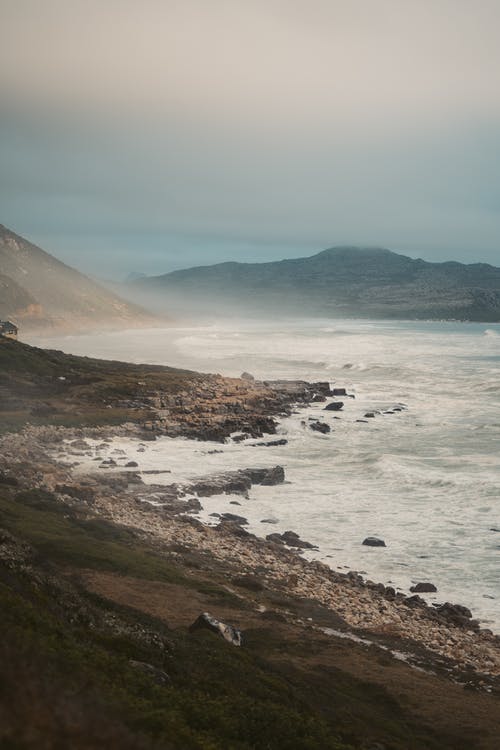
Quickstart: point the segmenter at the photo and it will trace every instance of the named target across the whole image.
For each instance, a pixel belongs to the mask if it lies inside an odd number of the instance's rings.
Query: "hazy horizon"
[[[376,246],[431,261],[487,262],[500,267],[500,173],[496,165],[500,151],[500,90],[498,86],[500,5],[492,0],[467,1],[351,0],[258,0],[254,3],[192,0],[134,3],[129,0],[46,0],[42,7],[34,0],[0,0],[3,35],[0,51],[0,87],[3,109],[0,125],[0,222],[72,266],[102,278],[121,279],[132,271],[154,274],[225,261],[257,262],[307,256],[336,245]]]

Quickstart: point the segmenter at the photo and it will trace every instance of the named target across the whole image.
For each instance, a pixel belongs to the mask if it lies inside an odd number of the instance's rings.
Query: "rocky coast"
[[[312,688],[341,699],[337,681],[353,681],[346,693],[363,696],[347,710],[358,712],[359,736],[335,713],[343,744],[296,742],[285,746],[282,739],[269,747],[458,748],[494,748],[500,731],[500,637],[479,625],[467,608],[447,601],[436,607],[427,605],[417,592],[408,596],[389,586],[366,580],[357,571],[339,572],[318,561],[304,559],[302,552],[312,546],[292,530],[260,538],[245,530],[245,505],[255,485],[270,487],[286,480],[282,466],[260,467],[257,459],[245,469],[170,483],[155,483],[155,474],[168,474],[169,468],[141,469],[141,452],[161,435],[217,441],[254,437],[264,449],[273,443],[279,419],[314,401],[325,402],[334,412],[348,395],[341,387],[332,392],[328,383],[256,382],[249,376],[233,379],[188,373],[172,387],[153,380],[161,368],[133,372],[118,394],[90,387],[85,399],[95,399],[128,418],[119,423],[67,426],[50,422],[74,403],[86,407],[81,390],[45,380],[43,399],[33,390],[3,385],[9,399],[21,399],[25,411],[47,407],[41,424],[28,424],[0,436],[0,563],[6,567],[9,582],[14,571],[37,588],[55,587],[72,624],[88,617],[100,633],[97,614],[88,614],[89,600],[120,608],[121,616],[105,614],[103,628],[122,635],[124,613],[136,612],[154,622],[168,623],[170,638],[184,637],[203,612],[240,632],[242,647],[281,673],[306,695]],[[207,496],[223,493],[236,497],[237,513],[223,515],[213,527],[196,518]],[[165,661],[151,645],[147,663],[135,654],[129,663],[168,685],[171,681]],[[379,692],[388,703],[377,707],[382,727],[366,707]],[[116,438],[127,438],[135,448],[128,453],[115,447]],[[400,716],[404,717],[404,729],[390,728],[389,716]],[[58,564],[48,578],[42,554]],[[309,709],[330,716],[320,699]]]

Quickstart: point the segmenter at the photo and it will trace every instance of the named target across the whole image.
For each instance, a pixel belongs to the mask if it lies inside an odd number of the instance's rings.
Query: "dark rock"
[[[209,517],[221,518],[221,515],[219,513],[213,512],[209,514]]]
[[[244,517],[240,516],[236,514],[226,512],[222,513],[220,517],[226,521],[230,521],[242,525],[248,525],[248,520]]]
[[[299,535],[292,531],[285,531],[281,536],[282,541],[289,546],[304,549],[318,549],[314,545],[306,541],[300,539]]]
[[[368,423],[368,420],[364,419],[356,419],[355,421],[358,423]]]
[[[465,606],[447,602],[436,608],[436,612],[445,620],[450,623],[459,627],[476,629],[476,621],[472,620],[472,612]]]
[[[275,532],[275,533],[268,534],[265,538],[268,541],[273,542],[277,544],[284,545],[285,543],[283,539],[282,538],[281,534]]]
[[[229,502],[231,503],[230,504],[234,505],[241,506],[241,503],[237,501],[233,500]]]
[[[267,519],[263,519],[259,522],[269,524],[274,524],[278,523],[278,520],[273,518],[265,518]]]
[[[375,418],[375,413],[373,412],[367,412],[369,413],[365,413],[364,416],[366,418]]]
[[[234,435],[232,438],[233,442],[239,443],[249,438],[250,437],[248,433],[239,433],[241,434]]]
[[[329,433],[331,430],[330,426],[326,423],[317,421],[310,424],[310,428],[311,430],[321,432],[319,433],[325,434]]]
[[[336,396],[347,396],[346,389],[344,388],[333,388],[331,392],[331,395],[335,397]]]
[[[201,614],[189,628],[189,632],[195,632],[201,629],[206,629],[217,634],[233,645],[237,646],[241,646],[242,640],[242,635],[241,631],[231,625],[221,622],[206,612]]]
[[[437,589],[435,585],[429,582],[420,582],[410,587],[410,591],[414,593],[430,593],[437,592]]]
[[[255,377],[251,374],[245,371],[241,374],[240,378],[249,382],[255,381]]]
[[[127,468],[138,467],[138,463],[135,461],[130,461],[125,464],[126,469]]]
[[[335,401],[328,404],[324,407],[324,410],[333,411],[338,411],[342,409],[345,403],[340,401],[336,402]]]
[[[259,446],[265,447],[282,446],[288,444],[288,440],[283,438],[281,439],[280,439],[264,442],[253,443],[252,446],[255,447]]]
[[[376,547],[386,547],[384,540],[374,537],[368,537],[363,540],[362,545]]]
[[[426,601],[416,594],[403,600],[403,604],[409,607],[417,607],[421,606],[426,607]]]

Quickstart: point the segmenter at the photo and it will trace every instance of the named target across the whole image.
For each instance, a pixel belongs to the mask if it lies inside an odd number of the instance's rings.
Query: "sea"
[[[252,486],[249,498],[225,495],[202,499],[201,520],[217,524],[215,513],[231,512],[246,517],[249,531],[259,535],[292,530],[319,549],[303,553],[306,558],[319,559],[339,571],[357,570],[367,579],[393,586],[406,593],[417,582],[433,582],[438,592],[424,596],[432,604],[448,601],[468,606],[483,626],[500,633],[500,325],[453,322],[329,320],[236,320],[155,329],[33,339],[29,343],[82,355],[166,365],[231,376],[247,371],[258,379],[294,379],[329,381],[334,387],[345,388],[354,398],[345,398],[342,412],[325,411],[322,403],[313,404],[280,421],[277,433],[288,441],[286,445],[270,447],[255,446],[256,440],[219,444],[163,437],[137,452],[137,446],[122,438],[114,442],[146,470],[170,470],[147,481],[170,483],[244,467],[283,465],[287,482],[273,487]],[[310,430],[311,419],[324,420],[331,428],[329,435]],[[361,544],[368,535],[383,539],[386,547],[371,547]]]

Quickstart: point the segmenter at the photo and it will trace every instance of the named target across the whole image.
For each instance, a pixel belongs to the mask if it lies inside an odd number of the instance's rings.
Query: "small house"
[[[4,337],[17,340],[18,336],[18,327],[10,321],[0,321],[0,335],[4,336]]]

